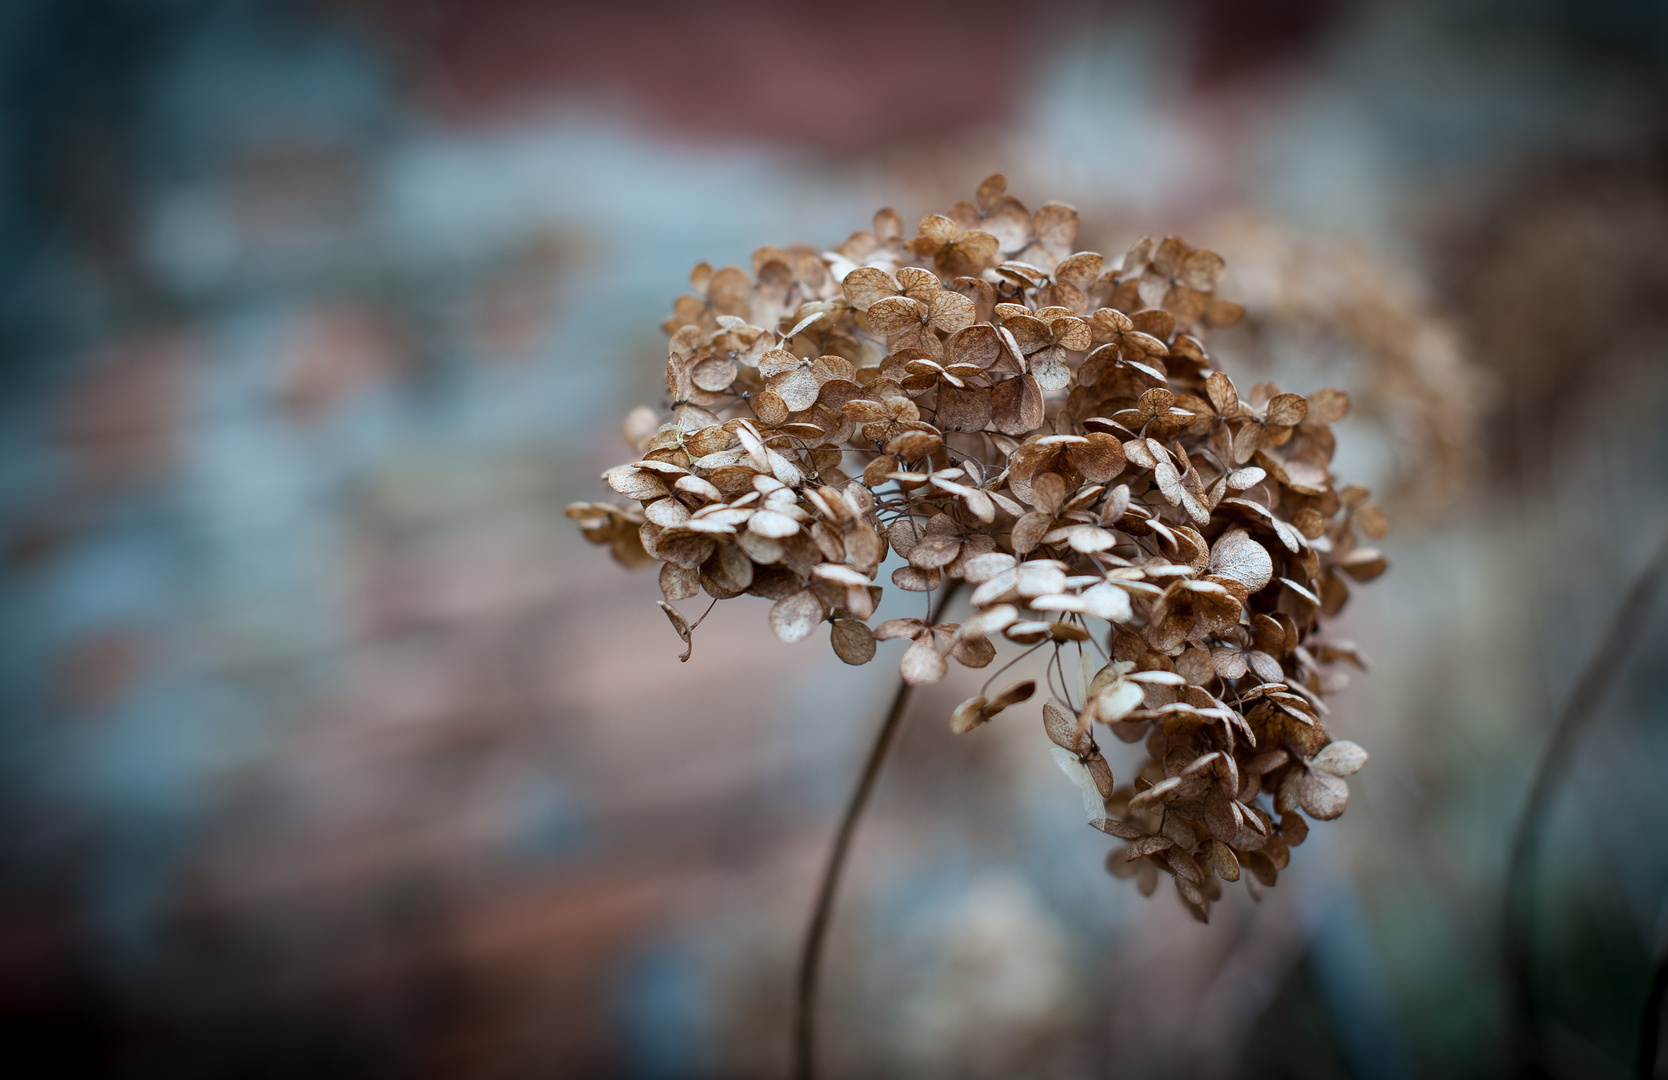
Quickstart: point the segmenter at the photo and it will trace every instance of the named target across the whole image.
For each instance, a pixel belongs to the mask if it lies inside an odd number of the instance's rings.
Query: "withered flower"
[[[1213,364],[1203,334],[1239,320],[1243,308],[1214,294],[1224,260],[1174,238],[1142,240],[1118,262],[1076,250],[1077,212],[1058,203],[1030,212],[992,176],[973,201],[925,218],[911,240],[891,209],[832,252],[763,247],[747,269],[698,267],[669,321],[666,412],[634,411],[626,428],[639,457],[603,475],[635,508],[577,503],[568,513],[626,565],[657,560],[668,615],[687,643],[694,628],[671,604],[703,592],[717,601],[749,593],[772,601],[768,622],[785,642],[808,638],[826,623],[834,652],[850,665],[874,659],[878,642],[902,639],[901,676],[910,685],[941,681],[953,662],[984,669],[1003,640],[1047,657],[1043,723],[1058,763],[1081,791],[1089,824],[1127,842],[1108,859],[1113,874],[1135,877],[1145,893],[1166,873],[1188,909],[1204,920],[1223,880],[1273,885],[1308,825],[1341,815],[1364,750],[1329,737],[1323,698],[1347,682],[1335,663],[1364,664],[1354,646],[1320,636],[1355,584],[1384,572],[1385,558],[1368,544],[1388,527],[1363,488],[1334,485],[1332,428],[1350,409],[1342,391],[1321,389],[1304,397],[1265,383],[1243,392]],[[971,586],[971,613],[960,623],[895,618],[870,627],[883,586],[875,582],[889,551],[903,560],[889,581],[906,592]],[[954,730],[968,733],[1033,695],[1035,679],[993,692],[990,680],[951,717]],[[1117,786],[1098,739],[1144,742],[1148,757],[1130,782]]]
[[[1237,215],[1210,226],[1245,287],[1248,316],[1236,330],[1236,347],[1253,359],[1289,349],[1347,359],[1346,375],[1363,394],[1366,417],[1395,446],[1397,466],[1386,478],[1387,498],[1403,515],[1425,515],[1452,501],[1476,469],[1487,403],[1497,390],[1470,354],[1458,327],[1408,277],[1361,248],[1305,240],[1267,221]],[[1535,348],[1563,355],[1591,350],[1586,328],[1607,323],[1575,319],[1583,332],[1556,345],[1527,315],[1553,320],[1570,318],[1571,304],[1516,303],[1507,322],[1519,335],[1511,352],[1516,362]],[[1500,247],[1491,245],[1491,266],[1504,266],[1517,273],[1527,260],[1499,255]],[[1551,262],[1560,275],[1568,264],[1615,266],[1614,259],[1558,259]],[[1547,235],[1544,221],[1535,220],[1524,229],[1538,241]],[[1472,271],[1465,280],[1472,284],[1485,275]]]

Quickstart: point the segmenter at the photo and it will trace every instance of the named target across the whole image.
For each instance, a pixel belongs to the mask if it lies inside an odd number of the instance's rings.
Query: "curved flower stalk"
[[[890,208],[835,250],[761,247],[748,268],[698,266],[667,322],[666,411],[635,409],[625,427],[639,457],[603,475],[615,492],[641,505],[574,504],[568,514],[626,565],[658,561],[666,611],[686,643],[694,630],[672,604],[704,592],[716,602],[749,593],[772,601],[769,624],[788,643],[826,631],[841,660],[863,665],[895,638],[905,685],[939,682],[952,664],[987,668],[1001,640],[1047,656],[1043,726],[1062,768],[1082,792],[1088,823],[1122,840],[1108,866],[1149,893],[1168,874],[1188,910],[1205,920],[1224,880],[1272,886],[1313,819],[1337,818],[1366,752],[1327,734],[1325,697],[1348,681],[1338,662],[1366,666],[1355,646],[1320,634],[1356,583],[1382,574],[1387,562],[1371,545],[1388,527],[1362,487],[1336,485],[1329,465],[1348,396],[1327,388],[1302,396],[1265,383],[1243,392],[1215,366],[1203,340],[1244,313],[1214,292],[1224,261],[1175,238],[1143,240],[1116,262],[1077,247],[1077,211],[1055,202],[1031,212],[993,175],[970,201],[923,219],[912,238]],[[904,618],[870,625],[883,589],[878,571],[890,551],[905,560],[888,578],[897,590],[929,593],[953,582],[971,586],[971,612],[961,623]],[[1037,693],[1035,679],[993,690],[994,677],[951,717],[956,731],[968,733]],[[1148,757],[1128,784],[1117,785],[1098,740],[1145,741]]]

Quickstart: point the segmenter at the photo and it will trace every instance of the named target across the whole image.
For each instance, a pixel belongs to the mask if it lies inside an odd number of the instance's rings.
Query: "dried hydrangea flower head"
[[[640,458],[604,474],[610,486],[642,509],[576,503],[569,514],[627,565],[658,560],[667,613],[687,643],[693,627],[670,603],[704,592],[716,601],[750,593],[773,601],[769,623],[783,641],[801,641],[827,622],[834,652],[851,665],[872,660],[879,640],[902,639],[901,677],[913,685],[943,680],[951,662],[983,669],[1004,640],[1048,659],[1043,724],[1061,766],[1080,788],[1090,824],[1125,840],[1108,865],[1150,893],[1163,872],[1201,920],[1226,879],[1271,885],[1314,819],[1338,817],[1365,752],[1326,733],[1323,696],[1346,681],[1335,661],[1362,662],[1351,644],[1318,637],[1319,623],[1346,603],[1349,583],[1378,576],[1386,560],[1361,541],[1384,535],[1386,522],[1362,488],[1333,486],[1331,426],[1349,411],[1347,396],[1325,388],[1305,397],[1262,384],[1244,394],[1212,364],[1202,338],[1244,312],[1214,293],[1224,262],[1175,238],[1142,240],[1118,262],[1076,248],[1077,212],[1055,202],[1031,212],[993,175],[970,201],[925,218],[909,239],[895,210],[832,250],[760,248],[749,269],[698,267],[668,321],[667,418],[639,408],[626,423]],[[906,560],[889,581],[906,592],[971,586],[971,613],[960,624],[901,617],[870,626],[882,588],[875,580],[889,550]],[[969,732],[1036,693],[1034,679],[970,698],[951,717],[956,731]],[[1116,785],[1098,739],[1144,740],[1149,756],[1130,784]]]

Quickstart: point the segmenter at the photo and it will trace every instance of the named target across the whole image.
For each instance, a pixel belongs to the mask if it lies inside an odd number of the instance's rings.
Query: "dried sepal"
[[[938,682],[944,678],[948,670],[947,662],[936,646],[931,634],[923,634],[916,638],[902,656],[899,668],[903,680],[910,685],[922,685]]]
[[[1298,799],[1305,812],[1318,820],[1332,820],[1341,815],[1346,807],[1349,794],[1348,786],[1341,778],[1321,770],[1310,770],[1303,774],[1298,786]]]
[[[865,623],[855,619],[836,619],[831,624],[831,644],[836,655],[847,664],[860,665],[867,663],[876,655],[875,639],[871,630]]]
[[[660,601],[659,605],[686,646],[684,653],[679,658],[680,662],[687,662],[692,654],[692,628],[690,623],[675,607],[664,601]]]
[[[802,640],[810,635],[824,618],[823,602],[810,589],[803,589],[775,602],[771,609],[769,622],[773,631],[782,641],[790,644]]]

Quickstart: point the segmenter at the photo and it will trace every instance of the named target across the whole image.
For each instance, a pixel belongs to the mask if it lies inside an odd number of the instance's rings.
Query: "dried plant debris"
[[[1336,663],[1364,664],[1352,644],[1319,637],[1320,624],[1345,604],[1351,584],[1379,576],[1387,562],[1370,544],[1387,526],[1362,487],[1334,485],[1332,426],[1350,411],[1346,394],[1326,388],[1304,396],[1264,384],[1243,392],[1212,364],[1203,336],[1242,317],[1242,307],[1215,295],[1223,259],[1173,238],[1143,240],[1119,260],[1076,248],[1077,212],[1055,202],[1031,212],[993,175],[972,201],[924,218],[911,238],[892,209],[834,250],[760,248],[750,268],[698,266],[668,321],[667,414],[638,408],[624,425],[638,457],[603,474],[611,489],[639,505],[575,504],[568,513],[628,567],[658,561],[665,607],[703,592],[717,601],[749,593],[770,600],[769,625],[787,643],[825,633],[842,662],[862,665],[897,638],[901,676],[912,685],[941,681],[952,663],[985,669],[1003,641],[1048,658],[1043,721],[1057,761],[1081,792],[1088,823],[1125,841],[1108,865],[1150,893],[1163,872],[1201,920],[1224,880],[1271,886],[1312,819],[1337,818],[1366,752],[1328,736],[1323,697],[1348,681]],[[872,626],[888,552],[904,561],[889,577],[899,590],[928,593],[957,578],[971,586],[971,613],[960,623],[897,617]],[[953,730],[967,733],[1038,694],[1035,679],[992,690],[994,678],[953,712]],[[1117,786],[1098,739],[1144,740],[1150,756],[1129,783]],[[693,628],[667,610],[686,644]]]
[[[1350,382],[1364,394],[1367,415],[1393,446],[1395,465],[1387,478],[1391,503],[1405,516],[1426,517],[1451,504],[1475,473],[1479,453],[1478,435],[1490,396],[1490,380],[1474,361],[1457,327],[1408,277],[1362,248],[1307,240],[1266,220],[1238,215],[1215,224],[1213,231],[1234,259],[1235,279],[1247,289],[1248,318],[1236,332],[1236,345],[1268,363],[1270,353],[1296,351],[1344,362]]]

